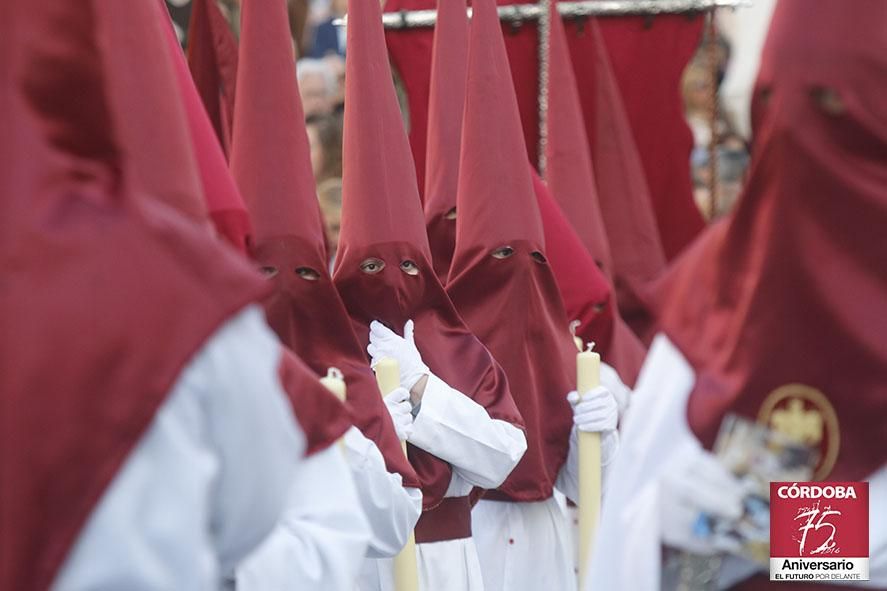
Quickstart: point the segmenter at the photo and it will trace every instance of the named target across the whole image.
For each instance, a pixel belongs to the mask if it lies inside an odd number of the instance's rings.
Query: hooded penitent
[[[409,318],[415,320],[415,338],[425,364],[444,381],[484,406],[492,418],[521,424],[502,371],[484,347],[464,325],[433,271],[410,149],[398,107],[383,37],[380,3],[363,0],[353,0],[349,3],[347,40],[343,204],[339,250],[333,279],[348,309],[359,340],[367,344],[370,321],[379,320],[398,332]],[[422,482],[424,507],[428,509],[440,503],[452,477],[450,465],[410,445],[409,457]]]
[[[4,130],[0,147],[0,260],[4,272],[0,292],[0,348],[0,391],[2,395],[0,462],[0,588],[44,590],[50,586],[88,516],[152,420],[188,360],[226,319],[262,294],[266,289],[247,265],[221,247],[208,234],[157,200],[137,191],[139,184],[111,120],[118,112],[110,106],[114,83],[102,71],[114,72],[111,24],[99,18],[114,11],[115,1],[32,0],[26,3],[6,3],[0,26],[0,124]],[[157,18],[154,0],[127,1],[129,20],[142,27],[142,18]],[[152,60],[169,59],[152,53]]]
[[[455,216],[462,118],[464,105],[468,42],[468,20],[464,0],[439,0],[433,45],[426,153],[424,208],[427,230],[435,273],[445,285],[455,244],[456,223]]]
[[[197,93],[194,82],[189,74],[185,58],[170,26],[165,27],[168,47],[173,56],[173,62],[179,90],[186,109],[187,121],[203,187],[203,193],[210,218],[218,234],[241,253],[247,254],[252,237],[251,223],[242,198],[232,178],[219,142],[213,132],[211,123]]]
[[[365,354],[355,336],[349,318],[329,275],[324,237],[311,166],[284,0],[244,0],[242,6],[239,87],[230,166],[252,214],[256,230],[253,256],[274,286],[274,293],[264,302],[268,321],[283,343],[306,361],[315,372],[325,374],[332,365],[343,371],[347,387],[347,404],[356,426],[380,448],[389,469],[401,473],[406,485],[419,486],[418,480],[405,458]]]
[[[193,0],[187,38],[188,55],[187,60],[196,87],[217,138],[226,154],[230,153],[231,134],[233,133],[233,118],[238,56],[238,47],[237,40],[216,0]]]
[[[544,236],[520,124],[516,101],[495,5],[492,0],[475,0],[471,27],[466,105],[462,133],[462,148],[457,203],[457,240],[447,290],[461,315],[506,371],[515,401],[526,422],[528,448],[524,457],[499,490],[507,500],[532,501],[550,498],[559,469],[567,457],[573,413],[565,397],[575,386],[575,363],[576,351],[555,280],[544,254]]]
[[[545,175],[548,188],[563,212],[562,217],[555,214],[557,206],[548,208],[552,215],[547,215],[540,199],[549,258],[570,320],[579,322],[575,332],[584,342],[595,341],[604,360],[615,367],[627,384],[633,384],[646,353],[645,348],[627,326],[619,313],[616,298],[609,295],[602,315],[592,314],[601,303],[600,298],[593,297],[600,279],[611,284],[606,289],[612,291],[613,268],[609,244],[599,204],[592,163],[578,91],[562,21],[556,7],[556,2],[550,2],[550,13],[547,100],[547,130]],[[605,274],[604,278],[594,279],[600,274],[587,265],[589,254]],[[567,218],[574,231],[557,227],[557,217]],[[545,193],[545,186],[536,182],[537,196]],[[576,236],[582,241],[578,245],[575,241]]]
[[[697,380],[688,404],[689,425],[706,447],[712,445],[725,414],[734,413],[756,419],[818,448],[822,454],[814,478],[843,481],[860,480],[881,467],[887,459],[887,325],[884,262],[887,258],[887,105],[884,100],[887,59],[887,4],[876,0],[854,2],[851,11],[845,2],[784,0],[777,6],[763,55],[752,107],[754,134],[753,162],[746,190],[733,217],[711,228],[679,261],[662,283],[658,296],[661,327],[696,370]]]

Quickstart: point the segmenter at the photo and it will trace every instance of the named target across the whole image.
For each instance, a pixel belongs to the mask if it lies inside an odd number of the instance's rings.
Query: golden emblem
[[[831,472],[838,454],[840,444],[839,427],[837,416],[829,400],[821,391],[803,384],[787,384],[776,389],[767,396],[760,408],[757,421],[793,440],[818,450],[820,454],[819,462],[814,471],[814,480],[822,480]]]

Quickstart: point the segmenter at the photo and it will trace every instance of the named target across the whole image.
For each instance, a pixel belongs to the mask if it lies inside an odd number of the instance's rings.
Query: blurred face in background
[[[301,75],[299,79],[300,94],[305,116],[320,115],[329,113],[332,107],[331,102],[331,97],[327,83],[327,81],[323,75],[317,72],[308,72]]]
[[[325,181],[319,185],[317,190],[318,198],[325,225],[325,229],[328,242],[330,261],[334,260],[337,251],[340,229],[342,202],[342,184],[341,179],[336,178],[332,178]]]

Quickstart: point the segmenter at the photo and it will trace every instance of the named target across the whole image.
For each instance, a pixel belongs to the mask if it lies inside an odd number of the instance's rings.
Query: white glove
[[[371,358],[371,366],[375,366],[379,361],[385,358],[393,358],[399,363],[400,385],[409,390],[425,375],[431,374],[429,368],[424,364],[414,341],[414,325],[412,320],[408,320],[404,326],[404,337],[399,336],[378,321],[373,321],[370,325],[370,341],[367,350]]]
[[[397,388],[384,397],[385,404],[391,416],[398,438],[402,441],[406,441],[412,433],[413,427],[412,405],[410,401],[410,392],[404,388]]]
[[[711,526],[719,521],[723,524],[739,519],[743,512],[742,500],[744,495],[741,483],[712,453],[698,449],[687,458],[679,461],[677,466],[663,478],[660,492],[662,537],[665,544],[696,554],[708,555],[723,552],[732,552],[737,550],[740,544],[736,539],[717,531],[722,528]]]
[[[578,430],[588,432],[606,432],[615,430],[618,422],[618,406],[615,396],[604,386],[598,386],[588,391],[582,398],[575,390],[566,395],[573,409],[573,420]]]

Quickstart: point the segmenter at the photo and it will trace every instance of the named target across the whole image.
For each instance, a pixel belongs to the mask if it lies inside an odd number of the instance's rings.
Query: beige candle
[[[394,559],[394,578],[396,591],[419,591],[419,582],[414,535],[411,533],[403,549]],[[388,357],[379,361],[374,367],[378,384],[383,397],[388,394],[399,386],[399,367],[397,361]],[[403,450],[406,455],[406,442],[403,442]]]
[[[601,464],[601,440],[600,433],[580,432],[578,436],[579,450],[579,561],[580,565],[579,580],[580,590],[583,584],[594,537],[599,520],[601,501],[602,469]],[[577,389],[581,397],[600,384],[600,355],[592,350],[594,343],[590,343],[588,349],[577,355]]]

